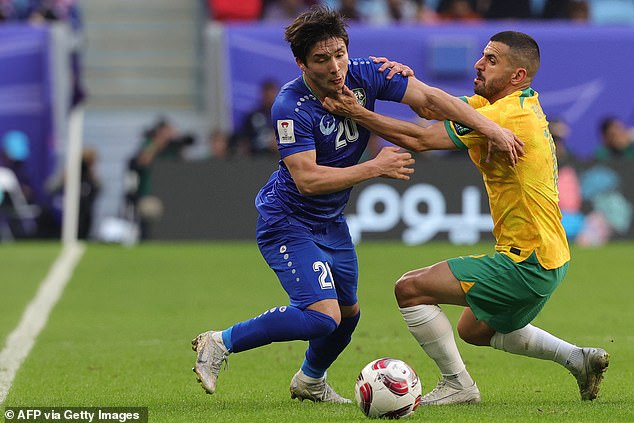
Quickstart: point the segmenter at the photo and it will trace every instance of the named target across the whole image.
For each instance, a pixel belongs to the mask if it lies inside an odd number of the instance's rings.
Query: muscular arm
[[[401,102],[408,104],[416,113],[424,113],[428,118],[453,120],[478,131],[489,139],[489,159],[493,149],[505,152],[512,163],[516,163],[519,156],[524,155],[523,144],[516,135],[509,130],[500,126],[496,123],[480,114],[472,107],[458,98],[454,97],[439,89],[425,84],[416,78],[410,77],[408,81],[408,87]]]
[[[324,107],[332,113],[350,117],[366,128],[402,147],[415,151],[424,151],[430,149],[450,149],[454,148],[441,123],[433,125],[427,130],[417,125],[378,114],[366,109],[357,103],[353,93],[345,86],[344,91],[335,98],[326,98],[323,102]],[[495,144],[495,149],[504,152],[514,165],[517,161],[519,156],[524,154],[521,141],[509,130],[501,127],[494,122],[480,114],[468,104],[437,89],[426,85],[419,81],[409,83],[403,102],[409,102],[414,107],[423,107],[450,119],[458,121],[479,131],[489,138],[489,158],[492,152],[491,144]],[[482,131],[472,123],[477,121],[482,123],[486,129]],[[461,118],[463,111],[467,118]],[[451,117],[458,116],[458,120]]]
[[[300,193],[307,196],[326,194],[343,190],[351,187],[363,181],[377,177],[385,177],[404,180],[409,180],[409,175],[415,171],[407,166],[413,165],[414,160],[408,152],[401,152],[395,147],[385,147],[374,159],[355,165],[343,168],[324,166],[316,164],[316,150],[310,150],[289,155],[283,159],[293,178]]]
[[[450,150],[456,148],[446,131],[441,121],[425,128],[416,124],[382,115],[367,109],[345,95],[341,99],[336,101],[330,98],[324,99],[324,106],[330,111],[350,117],[358,123],[383,138],[411,151],[420,152],[430,150]]]
[[[447,119],[457,121],[488,136],[487,131],[492,131],[497,125],[492,121],[480,115],[469,105],[463,101],[437,88],[430,86],[415,78],[410,77],[408,80],[408,86],[401,102],[408,105],[421,116],[430,119],[442,120]]]

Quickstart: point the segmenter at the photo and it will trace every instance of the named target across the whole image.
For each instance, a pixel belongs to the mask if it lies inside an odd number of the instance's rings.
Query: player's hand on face
[[[416,162],[410,153],[403,150],[398,147],[389,146],[382,148],[375,158],[373,160],[380,170],[381,176],[394,179],[405,180],[410,180],[410,175],[414,173],[414,169],[407,166],[411,166]]]
[[[386,79],[390,79],[396,74],[401,73],[402,76],[407,77],[414,76],[414,71],[408,66],[396,61],[392,61],[385,57],[379,57],[369,56],[376,63],[382,63],[378,70],[379,72],[383,72],[388,69],[389,69]]]
[[[508,161],[513,165],[517,164],[519,158],[525,154],[525,152],[523,148],[524,144],[513,132],[506,128],[502,128],[495,137],[489,139],[488,146],[487,157],[486,162],[488,163],[492,158],[493,153],[498,152],[502,152]]]
[[[353,92],[348,87],[344,86],[341,93],[336,96],[338,97],[325,97],[322,103],[323,107],[331,113],[346,117],[352,117],[355,107],[359,106],[356,98]]]

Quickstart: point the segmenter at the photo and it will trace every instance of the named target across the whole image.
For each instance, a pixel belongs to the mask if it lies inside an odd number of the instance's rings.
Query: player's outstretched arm
[[[429,86],[411,76],[408,80],[408,86],[402,102],[416,110],[424,110],[435,118],[453,120],[478,131],[489,139],[489,152],[487,160],[489,160],[493,151],[501,151],[506,155],[512,164],[516,164],[519,158],[524,154],[523,143],[514,133],[482,115],[469,105],[461,100],[437,88]]]
[[[327,97],[322,102],[323,106],[330,112],[351,118],[361,125],[383,138],[411,151],[420,152],[430,150],[450,150],[456,148],[446,131],[442,122],[437,123],[426,128],[409,122],[385,116],[369,110],[359,104],[351,90],[344,86],[343,93],[336,98]]]
[[[384,177],[403,180],[409,180],[410,176],[414,171],[411,167],[415,161],[409,152],[404,152],[396,147],[386,147],[373,159],[359,164],[343,168],[325,166],[316,164],[316,150],[310,150],[297,153],[288,156],[283,159],[293,178],[300,193],[307,196],[326,194],[344,190],[366,180],[378,177]]]

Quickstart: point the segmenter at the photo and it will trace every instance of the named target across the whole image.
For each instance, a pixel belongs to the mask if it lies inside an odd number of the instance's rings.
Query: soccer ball
[[[355,396],[358,406],[365,415],[372,418],[383,418],[396,419],[408,416],[413,413],[420,404],[422,391],[422,385],[415,371],[403,361],[391,358],[381,358],[371,362],[362,369],[355,384]]]

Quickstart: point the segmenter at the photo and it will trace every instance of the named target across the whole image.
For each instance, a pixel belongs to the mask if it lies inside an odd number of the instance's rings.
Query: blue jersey
[[[269,180],[256,196],[256,208],[265,221],[272,223],[290,215],[306,223],[321,223],[335,220],[341,216],[349,198],[351,188],[330,194],[307,196],[300,194],[292,177],[282,159],[288,156],[302,151],[315,150],[317,165],[342,168],[352,166],[358,163],[367,145],[371,132],[356,124],[352,119],[330,114],[321,104],[300,76],[282,87],[272,107],[272,116],[280,157],[279,168],[271,176]],[[374,110],[375,100],[402,101],[407,85],[407,79],[398,74],[390,80],[385,79],[386,73],[377,72],[380,65],[373,63],[369,58],[350,59],[345,85],[352,90],[360,103],[370,110]]]

